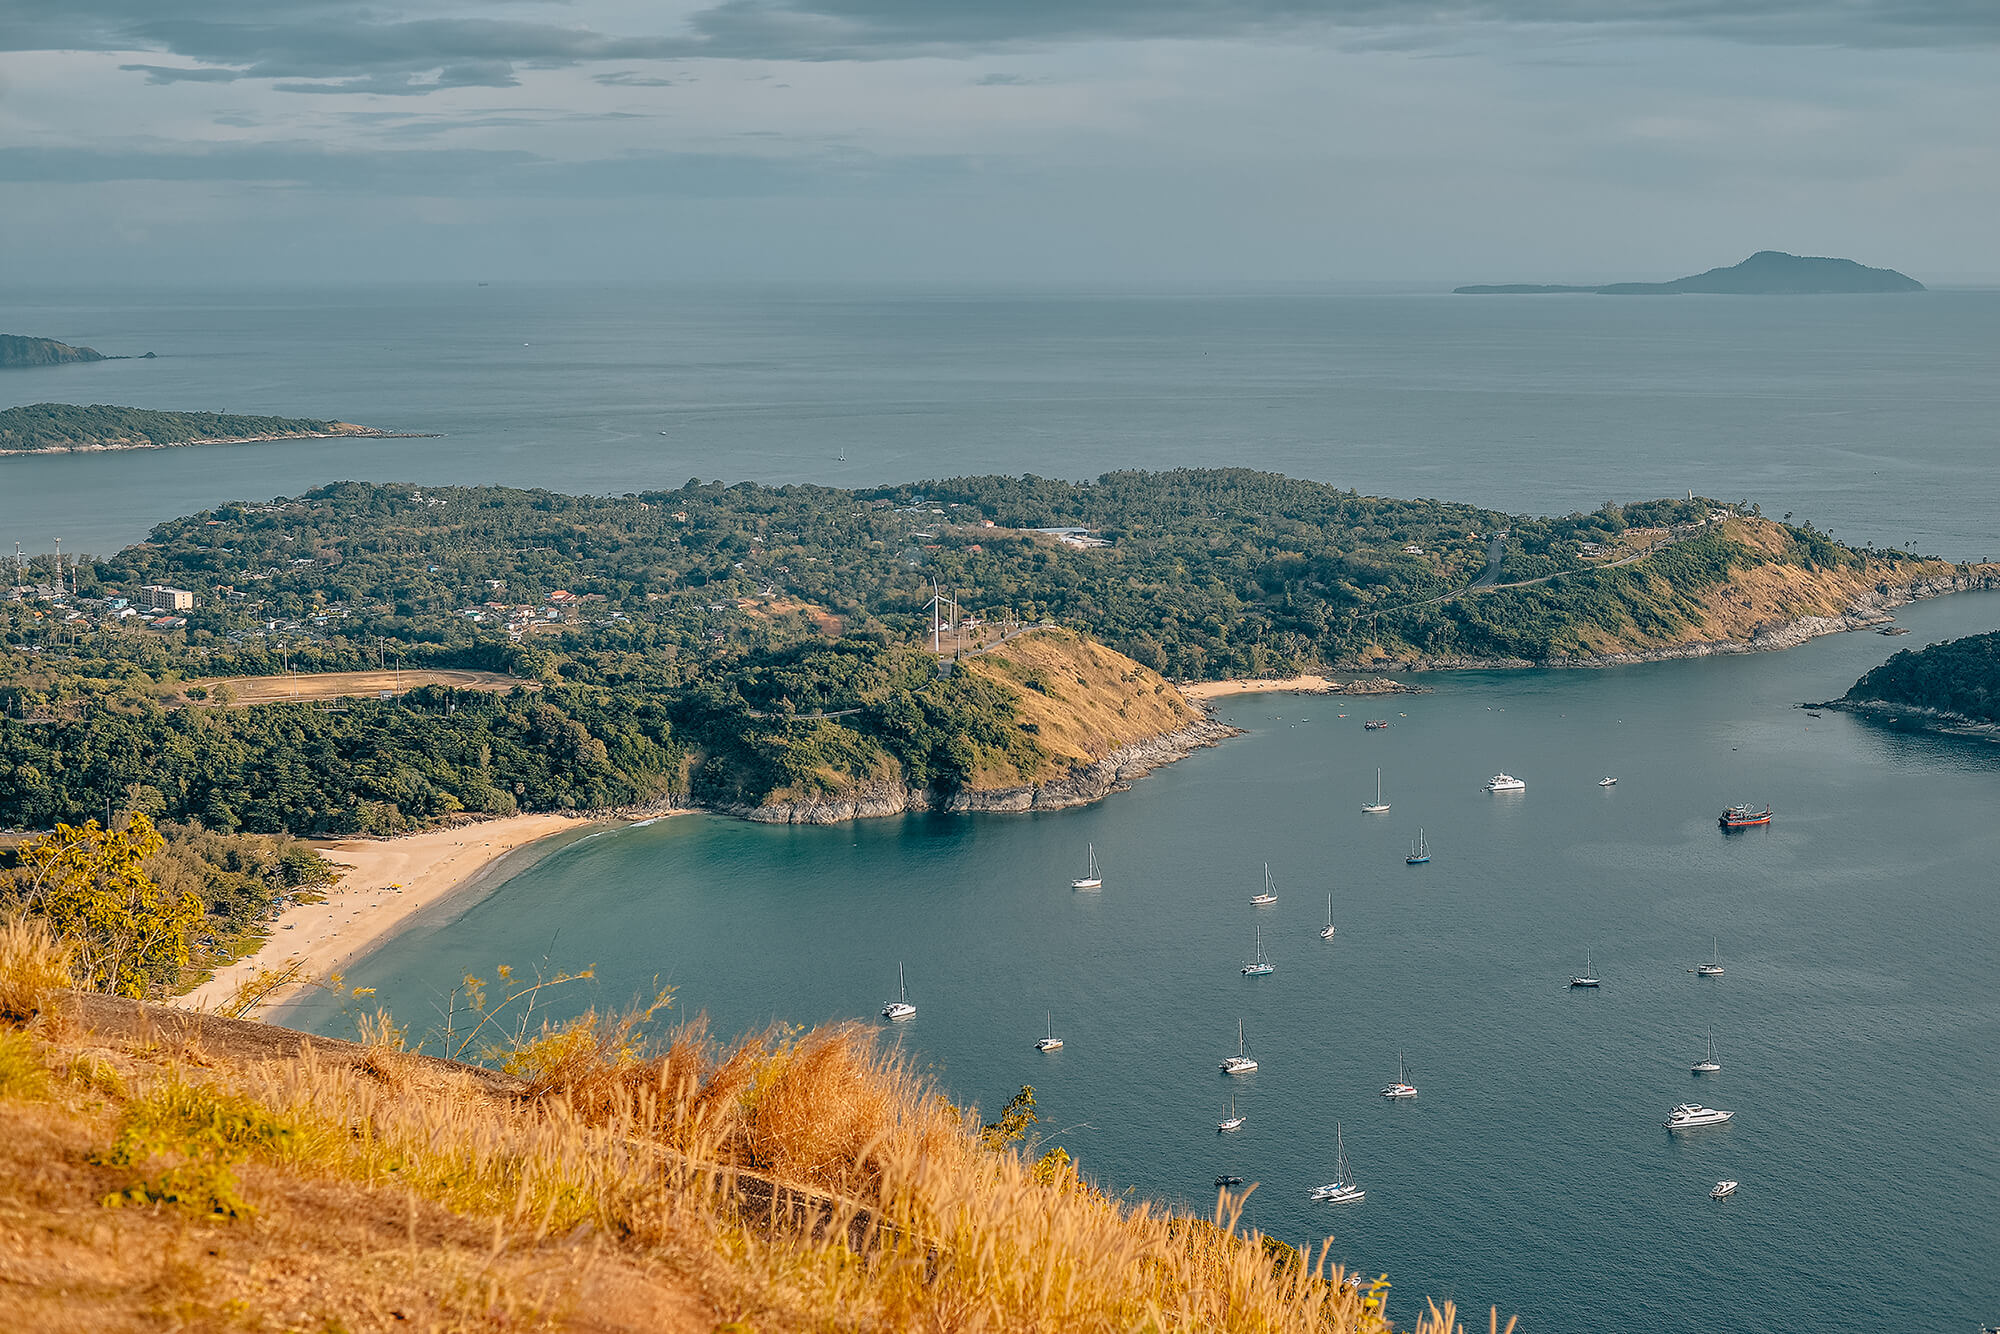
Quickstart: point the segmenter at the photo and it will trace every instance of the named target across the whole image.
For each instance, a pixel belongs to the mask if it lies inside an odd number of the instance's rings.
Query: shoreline
[[[1321,694],[1363,697],[1388,695],[1429,693],[1429,687],[1413,686],[1385,678],[1361,681],[1342,681],[1318,673],[1282,678],[1231,678],[1215,681],[1177,683],[1184,697],[1201,704],[1243,695],[1269,693]]]
[[[263,434],[250,436],[205,438],[171,442],[129,441],[68,445],[29,449],[0,449],[0,457],[27,457],[43,455],[74,454],[156,449],[170,449],[209,445],[226,445],[302,440],[392,439],[439,438],[443,432],[395,432],[370,428],[358,428],[346,431]]]
[[[323,978],[393,937],[423,911],[451,898],[509,855],[562,833],[588,828],[592,821],[565,814],[533,813],[436,829],[389,839],[347,839],[317,844],[328,859],[347,868],[322,902],[293,905],[272,922],[269,936],[259,948],[217,971],[210,980],[165,1002],[184,1009],[210,1010],[231,998],[240,984],[264,968],[279,970],[298,963],[307,977]],[[267,998],[266,1011],[276,1010],[299,989],[295,987]]]

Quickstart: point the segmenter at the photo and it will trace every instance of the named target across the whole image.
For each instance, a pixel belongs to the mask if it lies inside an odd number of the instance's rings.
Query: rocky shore
[[[1925,731],[2000,741],[2000,725],[1953,712],[1923,706],[1878,699],[1842,700],[1811,704],[1801,704],[1800,708],[1844,712],[1880,723],[1916,728]]]

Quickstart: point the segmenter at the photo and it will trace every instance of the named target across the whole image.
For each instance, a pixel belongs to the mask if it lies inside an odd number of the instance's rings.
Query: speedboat
[[[1399,1051],[1399,1075],[1398,1080],[1383,1088],[1380,1095],[1385,1098],[1398,1100],[1418,1097],[1418,1089],[1408,1081],[1408,1073],[1406,1063]]]
[[[1267,906],[1276,902],[1277,897],[1272,889],[1268,863],[1264,865],[1265,885],[1263,892],[1252,897],[1251,904],[1259,906]]]
[[[1218,1064],[1224,1074],[1233,1075],[1251,1073],[1258,1069],[1258,1062],[1247,1055],[1242,1023],[1239,1019],[1239,1051],[1236,1055],[1225,1058]]]
[[[1598,781],[1599,787],[1608,787],[1616,785],[1619,780],[1615,777],[1608,776]]]
[[[883,1017],[895,1021],[903,1020],[913,1017],[916,1013],[916,1007],[908,1002],[903,977],[903,967],[899,963],[899,999],[886,1003],[881,1012]]]
[[[1709,1040],[1707,1056],[1690,1067],[1691,1073],[1697,1074],[1716,1073],[1720,1072],[1722,1068],[1717,1057],[1712,1036]]]
[[[1352,1171],[1345,1152],[1338,1121],[1336,1127],[1336,1174],[1334,1180],[1311,1191],[1309,1198],[1316,1202],[1339,1203],[1361,1202],[1365,1197],[1365,1191],[1354,1184]]]
[[[1245,1122],[1246,1118],[1238,1114],[1232,1097],[1229,1115],[1218,1123],[1217,1129],[1219,1133],[1232,1133],[1241,1129]]]
[[[1044,1039],[1038,1040],[1035,1045],[1038,1051],[1049,1052],[1062,1049],[1064,1045],[1064,1039],[1054,1036],[1052,1029],[1052,1011],[1047,1015],[1047,1035]]]
[[[1727,1110],[1713,1109],[1697,1104],[1681,1104],[1672,1109],[1664,1126],[1671,1131],[1696,1128],[1725,1123],[1733,1117],[1733,1113]]]
[[[1218,1188],[1243,1184],[1243,1178],[1238,1175],[1225,1175],[1216,1175],[1214,1181]]]
[[[1485,783],[1485,790],[1492,793],[1524,791],[1526,786],[1525,782],[1513,776],[1503,773],[1498,773]]]
[[[1600,980],[1595,976],[1589,949],[1587,949],[1586,960],[1586,968],[1583,974],[1572,976],[1568,985],[1573,988],[1596,988],[1600,986]]]
[[[1725,809],[1719,818],[1719,823],[1724,830],[1730,830],[1768,825],[1772,818],[1772,809],[1767,805],[1760,809],[1746,803],[1731,806]]]
[[[1257,934],[1257,956],[1255,960],[1244,965],[1241,970],[1244,976],[1263,976],[1274,972],[1275,966],[1266,957],[1261,944],[1261,926]]]
[[[1709,1194],[1711,1199],[1718,1200],[1725,1198],[1735,1193],[1740,1183],[1734,1180],[1719,1180]]]

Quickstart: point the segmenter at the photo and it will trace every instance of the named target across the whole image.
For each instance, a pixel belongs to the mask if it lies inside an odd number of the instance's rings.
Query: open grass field
[[[384,692],[399,693],[428,684],[499,693],[519,686],[534,690],[541,688],[538,682],[484,670],[393,670],[214,678],[186,682],[181,691],[200,686],[212,694],[217,686],[228,689],[230,707],[286,702],[329,700],[353,696],[378,696]]]

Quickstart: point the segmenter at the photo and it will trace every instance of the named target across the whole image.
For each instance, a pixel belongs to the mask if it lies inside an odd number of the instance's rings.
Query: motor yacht
[[[1719,1180],[1709,1194],[1710,1198],[1714,1200],[1721,1200],[1735,1193],[1740,1183],[1734,1180]]]
[[[1697,1128],[1725,1123],[1733,1117],[1733,1113],[1727,1110],[1713,1109],[1696,1104],[1681,1104],[1672,1109],[1664,1126],[1671,1131]]]
[[[1524,791],[1526,786],[1524,781],[1503,772],[1490,778],[1485,785],[1485,790],[1492,793]]]

